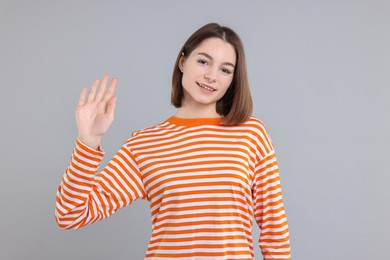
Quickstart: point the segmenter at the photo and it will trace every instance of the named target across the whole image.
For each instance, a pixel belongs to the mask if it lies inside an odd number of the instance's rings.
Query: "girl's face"
[[[210,38],[205,40],[196,48],[195,48],[187,58],[181,57],[179,64],[179,68],[183,74],[182,80],[182,84],[184,92],[183,106],[189,105],[204,108],[208,107],[215,110],[216,102],[224,96],[233,79],[234,72],[236,61],[236,56],[235,51],[232,45],[218,38]]]

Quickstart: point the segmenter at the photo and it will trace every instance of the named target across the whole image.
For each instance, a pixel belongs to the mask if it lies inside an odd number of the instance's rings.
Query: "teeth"
[[[204,85],[198,83],[199,86],[206,89],[210,91],[214,91],[215,90],[211,88]]]
[[[203,85],[200,86],[208,90],[212,91],[214,90],[210,88]]]

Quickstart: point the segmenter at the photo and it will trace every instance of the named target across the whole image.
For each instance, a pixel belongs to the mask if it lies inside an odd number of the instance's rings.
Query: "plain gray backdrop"
[[[249,79],[254,102],[254,114],[265,122],[274,143],[279,163],[284,199],[290,230],[293,258],[303,260],[390,259],[389,243],[390,229],[390,137],[390,1],[358,1],[218,1],[10,1],[0,0],[0,56],[1,90],[0,114],[1,184],[0,259],[66,260],[71,259],[143,259],[151,231],[149,207],[147,201],[138,201],[107,219],[79,230],[64,231],[57,228],[54,217],[56,191],[69,160],[77,134],[74,114],[80,91],[105,73],[118,78],[116,119],[102,143],[106,154],[104,166],[134,130],[160,123],[176,111],[170,104],[171,75],[175,59],[184,41],[199,27],[209,22],[216,22],[233,28],[242,38],[246,51]],[[254,225],[254,240],[257,245],[259,230]],[[256,245],[256,260],[262,258]]]

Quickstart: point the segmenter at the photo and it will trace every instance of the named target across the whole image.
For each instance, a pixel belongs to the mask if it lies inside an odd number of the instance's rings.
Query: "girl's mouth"
[[[198,86],[205,89],[209,91],[215,91],[217,90],[209,86],[202,84],[201,84],[197,82],[196,82]]]

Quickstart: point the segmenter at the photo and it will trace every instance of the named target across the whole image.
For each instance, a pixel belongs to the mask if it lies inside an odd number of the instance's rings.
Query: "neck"
[[[215,104],[207,106],[208,105],[191,104],[187,103],[183,103],[182,107],[179,108],[176,113],[175,116],[181,118],[217,118],[222,117],[216,111]]]

